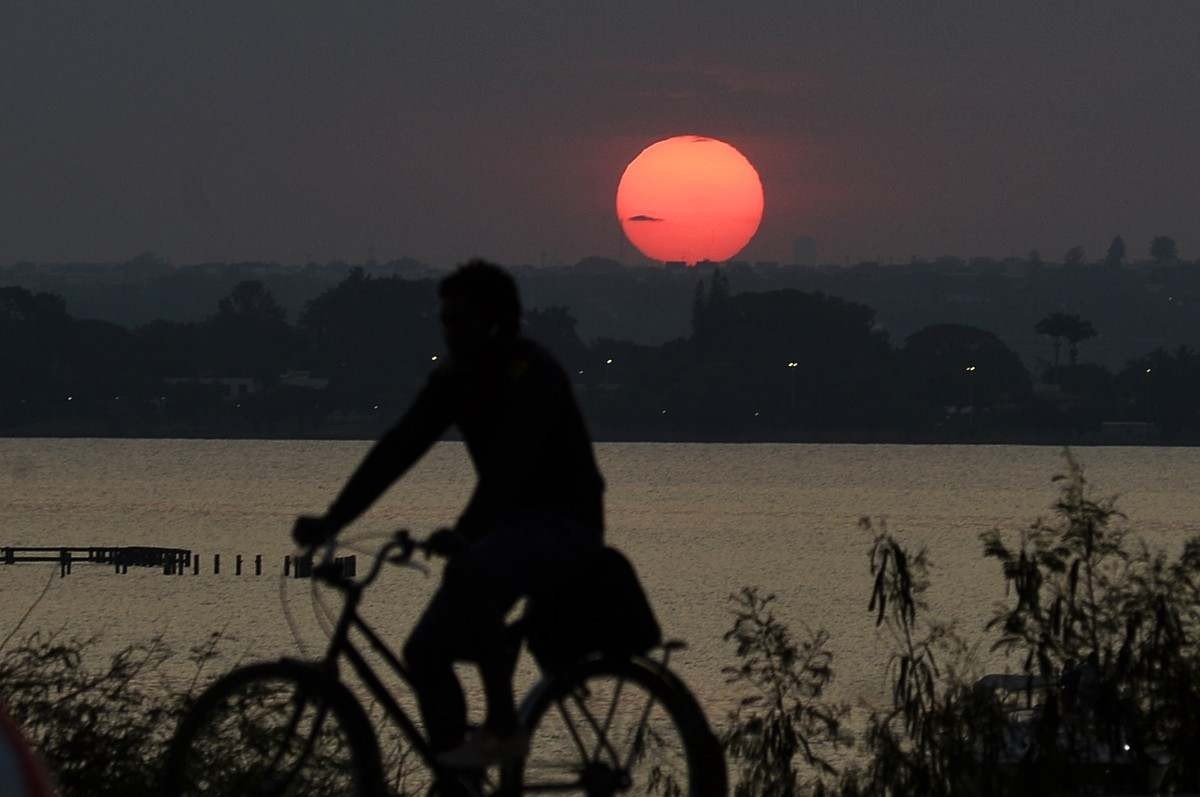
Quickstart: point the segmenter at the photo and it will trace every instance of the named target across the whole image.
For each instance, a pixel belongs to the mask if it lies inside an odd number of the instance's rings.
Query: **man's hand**
[[[298,546],[305,548],[316,546],[334,536],[339,529],[324,516],[300,516],[295,522],[291,536]]]
[[[467,546],[467,540],[452,528],[440,528],[431,534],[427,539],[424,546],[427,555],[434,555],[449,558]]]

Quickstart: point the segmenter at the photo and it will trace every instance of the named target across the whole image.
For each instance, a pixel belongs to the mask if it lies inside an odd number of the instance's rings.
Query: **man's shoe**
[[[442,766],[456,770],[480,770],[487,767],[522,758],[529,752],[529,738],[525,732],[519,730],[504,736],[483,727],[469,732],[463,743],[458,747],[438,755],[437,760]]]

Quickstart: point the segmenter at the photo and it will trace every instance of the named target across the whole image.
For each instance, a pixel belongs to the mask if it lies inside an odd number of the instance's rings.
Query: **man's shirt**
[[[562,516],[599,535],[603,528],[603,481],[595,462],[591,441],[565,372],[542,347],[519,337],[506,354],[481,368],[468,370],[448,364],[434,371],[406,414],[371,450],[330,508],[329,515],[340,527],[350,523],[433,445],[452,424],[459,427],[479,478],[476,488],[458,523],[458,530],[470,539],[479,537],[500,522],[539,515]]]

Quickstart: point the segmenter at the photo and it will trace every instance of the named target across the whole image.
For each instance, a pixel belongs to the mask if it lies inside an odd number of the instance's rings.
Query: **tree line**
[[[553,351],[568,370],[584,409],[599,437],[611,439],[999,439],[1076,438],[1100,431],[1104,423],[1145,424],[1143,433],[1187,440],[1200,431],[1200,416],[1189,398],[1200,384],[1200,354],[1188,347],[1156,348],[1114,370],[1086,359],[1087,347],[1104,331],[1076,312],[1049,311],[1028,331],[1052,342],[1053,359],[1031,369],[996,333],[967,323],[934,323],[894,341],[869,305],[816,291],[786,289],[733,293],[727,272],[717,269],[695,284],[689,334],[656,346],[611,338],[581,339],[573,313],[559,305],[527,310],[524,332]],[[200,322],[157,321],[133,327],[71,317],[61,297],[18,287],[0,287],[0,431],[11,434],[354,436],[374,434],[396,419],[442,354],[434,280],[374,277],[357,268],[306,304],[294,322],[261,280],[240,281]]]

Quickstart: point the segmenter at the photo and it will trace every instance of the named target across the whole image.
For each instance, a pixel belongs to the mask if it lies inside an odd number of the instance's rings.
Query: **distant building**
[[[793,243],[793,264],[805,266],[814,266],[817,262],[817,242],[815,238],[808,236],[802,236],[795,239]]]

